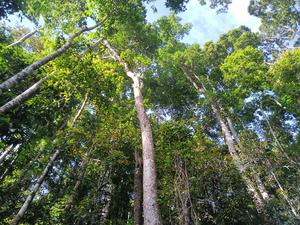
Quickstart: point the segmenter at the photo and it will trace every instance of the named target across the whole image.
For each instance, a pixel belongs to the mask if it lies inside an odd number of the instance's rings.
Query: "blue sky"
[[[233,4],[230,4],[229,9],[227,13],[217,14],[215,10],[212,9],[208,6],[201,6],[198,0],[190,0],[187,5],[187,9],[185,12],[177,14],[182,18],[182,23],[188,23],[192,24],[192,28],[189,34],[185,37],[183,41],[189,43],[196,43],[203,44],[208,41],[214,41],[218,40],[219,36],[224,33],[228,31],[241,25],[244,25],[252,29],[252,31],[257,32],[260,24],[260,20],[256,17],[250,16],[247,10],[249,4],[249,0],[233,0]],[[164,4],[165,0],[156,0],[155,2],[148,5],[147,8],[147,20],[150,22],[156,21],[159,17],[170,14],[170,11],[166,8]],[[34,29],[34,25],[24,18],[22,22],[17,16],[10,16],[10,21],[5,21],[6,25],[14,26],[19,25],[27,26],[31,29]],[[154,13],[152,9],[151,10],[151,5],[154,5],[157,9],[157,13]]]
[[[224,33],[228,31],[241,25],[244,25],[252,29],[252,31],[257,32],[260,24],[260,20],[256,17],[250,16],[247,10],[249,4],[249,0],[233,0],[233,3],[229,7],[228,13],[217,14],[215,10],[211,9],[208,5],[201,6],[198,0],[190,0],[187,5],[187,9],[185,12],[178,14],[182,19],[182,23],[188,23],[192,24],[192,28],[188,36],[184,37],[184,42],[191,43],[196,43],[203,44],[208,41],[214,41],[218,40],[219,36]],[[157,20],[160,16],[167,15],[171,12],[164,6],[164,1],[159,0],[154,3],[149,4],[148,8],[147,19],[150,22]],[[158,12],[154,13],[150,6],[153,5],[157,8]]]

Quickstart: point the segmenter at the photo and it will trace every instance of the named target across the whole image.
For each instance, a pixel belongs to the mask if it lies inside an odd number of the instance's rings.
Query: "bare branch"
[[[11,47],[19,45],[32,36],[40,30],[44,28],[38,28],[33,31],[28,33],[15,42],[7,46],[7,47]]]

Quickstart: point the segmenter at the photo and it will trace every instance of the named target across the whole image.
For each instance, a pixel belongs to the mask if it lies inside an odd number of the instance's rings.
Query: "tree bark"
[[[106,18],[104,18],[101,22],[93,26],[89,27],[84,27],[79,30],[73,34],[68,38],[67,42],[54,52],[51,54],[39,60],[28,66],[2,83],[1,85],[0,83],[0,94],[5,90],[6,90],[12,87],[18,83],[19,81],[23,79],[30,74],[35,70],[46,64],[64,53],[65,51],[69,49],[74,39],[83,33],[94,29],[98,27]]]
[[[19,95],[15,97],[15,98],[8,102],[4,105],[0,107],[0,114],[3,113],[3,114],[6,113],[11,110],[15,108],[22,103],[28,99],[35,94],[40,87],[43,82],[48,78],[46,77],[44,77],[29,88]]]
[[[59,149],[55,151],[50,160],[40,176],[39,177],[36,183],[30,193],[27,197],[21,208],[16,215],[11,223],[11,225],[17,225],[20,221],[24,215],[33,199],[36,193],[39,189],[45,178],[48,172],[55,160],[58,156],[61,150],[62,149]]]
[[[3,173],[0,178],[0,184],[2,181],[5,177],[11,168],[18,157],[18,155],[16,155],[10,163]]]
[[[143,215],[142,217],[143,211],[143,206],[142,208],[143,202],[143,175],[142,170],[143,172],[143,166],[141,153],[137,150],[135,152],[135,162],[134,181],[134,225],[142,225],[143,223]]]
[[[88,98],[88,94],[86,94],[84,98],[80,108],[74,118],[72,122],[71,127],[74,127],[79,117],[82,113],[84,108],[86,105]]]
[[[61,151],[61,149],[57,149],[52,156],[49,161],[47,165],[44,169],[42,173],[39,177],[36,183],[30,193],[27,197],[21,208],[18,212],[16,216],[14,218],[11,223],[11,225],[17,225],[23,217],[31,203],[36,194],[47,175],[54,162],[60,153]],[[82,112],[86,103],[86,99],[85,98],[81,106],[72,123],[72,125],[75,124],[76,120],[78,119]]]
[[[263,117],[266,121],[267,123],[267,127],[268,125],[271,135],[272,135],[275,142],[277,146],[280,151],[289,162],[293,162],[291,163],[298,165],[296,166],[300,166],[300,163],[296,162],[292,159],[289,156],[285,151],[285,150],[282,146],[277,137],[274,130],[273,129],[267,115],[265,114],[264,109],[263,111],[261,104],[260,106],[260,110],[262,113]]]
[[[245,167],[239,157],[237,152],[236,152],[230,132],[222,118],[221,115],[220,111],[214,103],[211,104],[212,109],[215,114],[218,121],[219,121],[224,138],[229,150],[229,152],[232,158],[233,158],[233,162],[238,170],[245,184],[248,193],[251,197],[256,207],[257,212],[260,214],[266,225],[267,224],[274,224],[269,217],[268,212],[267,212],[265,203],[255,188],[254,184],[248,176],[247,176]]]
[[[7,47],[11,47],[19,45],[26,40],[32,36],[38,31],[42,29],[43,28],[37,28],[39,29],[35,29],[34,31],[28,33],[15,42],[7,46]]]
[[[287,193],[285,191],[277,178],[277,177],[273,171],[271,171],[271,174],[276,183],[280,190],[284,198],[287,202],[289,206],[290,207],[293,214],[297,219],[300,219],[300,217],[298,213],[297,212],[297,211],[290,200]]]
[[[87,166],[88,166],[89,156],[89,152],[91,151],[87,151],[85,154],[80,167],[80,171],[78,175],[78,178],[76,182],[72,193],[68,201],[66,206],[65,207],[65,211],[67,212],[71,210],[78,194],[79,189],[81,185],[83,179],[85,175]]]
[[[176,156],[174,165],[175,169],[175,173],[176,173],[174,181],[174,191],[180,205],[179,216],[179,220],[180,224],[185,225],[190,225],[191,223],[191,204],[189,183],[188,172],[186,167],[185,160],[177,154]]]
[[[144,225],[160,225],[160,219],[157,201],[157,190],[155,156],[151,125],[147,115],[145,111],[143,103],[143,99],[141,91],[141,85],[138,77],[134,77],[133,82],[134,93],[135,99],[135,104],[138,116],[141,131],[142,135],[143,157],[143,195],[144,221]]]
[[[150,122],[145,110],[143,102],[143,96],[142,96],[140,79],[137,74],[136,74],[130,70],[128,64],[124,62],[107,40],[102,41],[106,47],[109,51],[113,58],[122,65],[127,76],[132,79],[133,83],[133,87],[135,102],[135,106],[140,126],[142,139],[143,157],[143,198],[144,220],[144,225],[161,225],[157,199],[157,184],[155,158],[155,153],[153,141],[152,130]]]
[[[11,144],[13,145],[8,146],[4,152],[0,155],[0,165],[1,165],[3,161],[4,161],[6,157],[10,152],[14,150],[15,145]]]
[[[236,167],[240,174],[245,184],[248,193],[251,197],[255,205],[257,211],[266,224],[275,224],[270,218],[266,209],[266,205],[255,188],[255,186],[249,177],[247,176],[245,167],[240,159],[238,154],[235,149],[232,137],[228,128],[221,116],[220,110],[216,104],[212,102],[211,107],[221,127],[221,130],[223,135],[230,154]],[[196,79],[196,75],[191,75],[186,67],[183,65],[182,69],[184,74],[190,82],[191,82],[198,92],[205,95],[206,93],[206,87],[202,84],[200,85]]]
[[[259,191],[263,199],[267,204],[269,200],[269,198],[270,198],[267,190],[263,182],[259,176],[255,168],[254,169],[254,165],[251,165],[249,166]],[[245,149],[241,142],[235,129],[231,119],[228,117],[226,117],[230,130],[233,136],[241,151],[245,153]]]

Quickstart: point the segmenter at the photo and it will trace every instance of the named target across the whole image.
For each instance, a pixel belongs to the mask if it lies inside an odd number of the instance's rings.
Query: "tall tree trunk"
[[[96,186],[94,191],[93,192],[93,196],[91,197],[93,208],[91,212],[92,212],[91,218],[92,224],[107,224],[104,222],[106,222],[108,218],[111,196],[111,192],[112,184],[111,186],[110,176],[108,168],[104,168],[104,171],[100,172],[102,173],[98,175],[98,178]],[[104,205],[103,207],[99,207],[100,204],[102,206],[103,203]],[[101,200],[99,200],[99,196],[101,196]]]
[[[65,207],[65,211],[67,212],[71,210],[78,194],[78,192],[80,188],[82,181],[85,175],[88,164],[89,158],[89,152],[91,151],[87,151],[85,154],[80,167],[80,171],[77,177],[77,180],[74,187],[70,197]]]
[[[138,77],[133,77],[133,84],[135,100],[135,104],[138,116],[142,136],[143,156],[143,197],[144,219],[144,225],[160,225],[160,219],[157,201],[156,165],[155,164],[155,154],[152,134],[152,130],[150,122],[144,108],[142,95],[141,90],[141,85]]]
[[[264,111],[262,107],[262,105],[260,105],[260,110],[262,113],[263,117],[267,123],[267,125],[269,128],[271,134],[278,148],[285,158],[290,162],[293,162],[291,163],[298,165],[296,166],[300,166],[300,163],[295,161],[289,157],[289,156],[285,151],[285,150],[278,139],[276,134],[275,133],[269,120],[268,117]]]
[[[17,225],[23,217],[27,210],[35,195],[39,189],[41,185],[45,179],[48,173],[54,162],[60,153],[61,151],[61,149],[57,149],[52,156],[49,161],[47,165],[44,169],[42,173],[39,177],[36,183],[30,193],[27,197],[21,208],[18,212],[16,216],[14,218],[11,223],[11,225]],[[87,101],[86,97],[83,101],[81,106],[78,112],[73,120],[72,125],[74,125],[81,114],[85,106]]]
[[[280,189],[283,196],[289,206],[291,210],[293,215],[298,219],[299,219],[299,216],[295,208],[289,198],[287,193],[283,188],[274,172],[272,171],[272,167],[271,163],[267,160],[266,161],[267,167],[269,168],[271,176],[277,185],[279,189]],[[254,178],[256,181],[257,186],[264,200],[267,202],[269,201],[269,195],[266,189],[264,184],[253,167],[251,167]],[[234,137],[240,148],[240,149],[244,149],[243,145],[241,143],[233,124],[231,119],[228,117],[227,116],[227,121],[231,131]],[[270,126],[271,126],[269,122],[268,124]]]
[[[12,188],[16,186],[25,180],[24,177],[27,172],[34,163],[37,162],[38,158],[42,155],[43,152],[42,151],[38,151],[38,152],[32,160],[29,161],[31,162],[28,162],[21,172],[21,174],[19,176],[18,181],[13,184]]]
[[[191,203],[189,187],[189,179],[188,174],[185,162],[184,163],[185,160],[177,154],[174,165],[175,169],[175,174],[176,172],[174,183],[174,190],[176,197],[179,201],[178,200],[180,207],[179,205],[180,210],[178,211],[181,211],[179,217],[180,224],[185,225],[190,225],[191,223]]]
[[[142,218],[143,210],[143,206],[142,208],[143,202],[143,175],[142,170],[143,172],[143,167],[142,156],[139,150],[136,150],[135,153],[135,162],[134,181],[134,194],[135,192],[134,199],[134,225],[142,225],[143,223],[143,216]]]
[[[122,65],[127,76],[132,79],[133,83],[133,87],[135,102],[135,106],[140,126],[142,139],[143,157],[143,198],[144,220],[145,225],[161,225],[157,199],[157,180],[156,176],[155,153],[153,141],[152,130],[150,122],[145,110],[142,96],[140,79],[137,74],[136,74],[130,70],[128,64],[122,60],[115,50],[109,43],[107,40],[104,40],[104,44],[111,54],[114,59]]]
[[[32,36],[38,31],[42,29],[43,28],[37,28],[39,29],[35,29],[34,31],[28,33],[15,42],[7,46],[7,47],[11,47],[19,45],[26,40]]]
[[[10,110],[12,110],[35,94],[41,85],[47,78],[48,77],[45,77],[41,79],[29,88],[19,95],[15,97],[15,98],[8,102],[4,105],[0,107],[0,114],[2,113],[6,113]]]
[[[5,151],[0,155],[0,165],[1,165],[3,161],[4,161],[6,157],[10,152],[14,150],[15,146],[16,145],[11,144],[11,145],[7,147]]]
[[[254,184],[248,176],[247,176],[245,167],[240,159],[238,154],[234,146],[233,140],[229,130],[227,126],[222,118],[220,110],[216,104],[212,102],[211,107],[216,116],[217,120],[221,126],[221,130],[223,135],[230,154],[236,167],[240,174],[245,184],[248,193],[251,197],[255,205],[257,211],[261,216],[261,217],[265,222],[267,224],[275,224],[271,219],[268,214],[265,203],[255,188]],[[206,89],[204,85],[197,82],[199,82],[194,74],[191,75],[187,67],[183,64],[182,69],[184,74],[190,82],[191,82],[198,92],[205,95],[206,93]]]
[[[277,177],[273,171],[271,171],[271,174],[276,183],[280,190],[282,195],[283,195],[284,198],[287,202],[289,206],[290,207],[293,214],[297,219],[300,219],[300,217],[298,213],[297,212],[297,211],[290,200],[287,193],[283,188],[281,184],[277,178]]]
[[[233,162],[238,170],[241,176],[244,181],[248,193],[251,197],[256,207],[258,213],[259,213],[266,224],[274,224],[268,214],[265,203],[255,188],[255,186],[251,179],[247,176],[245,167],[239,157],[237,152],[236,151],[234,146],[232,137],[229,130],[226,125],[221,116],[220,110],[217,107],[213,102],[211,105],[212,109],[215,114],[218,121],[221,127],[222,132],[229,150],[229,152],[232,158],[233,158]]]
[[[0,184],[2,181],[10,170],[14,163],[18,157],[18,155],[15,155],[15,156],[8,166],[3,173],[0,178]]]
[[[254,165],[251,165],[249,166],[259,191],[263,199],[267,204],[268,202],[270,197],[266,188],[258,173],[254,167]],[[246,153],[245,149],[241,142],[235,129],[231,119],[228,117],[226,117],[230,130],[235,140],[239,147],[241,152]]]
[[[11,223],[11,225],[17,225],[20,221],[24,215],[33,199],[36,193],[39,189],[45,178],[49,170],[59,154],[61,150],[62,149],[59,149],[55,151],[55,152],[52,156],[47,165],[40,176],[39,177],[36,183],[30,193],[27,197],[21,208],[16,215]]]
[[[64,53],[64,52],[70,48],[72,43],[75,38],[79,36],[83,33],[87,31],[90,31],[96,28],[102,23],[106,20],[106,16],[101,22],[93,26],[89,27],[84,27],[79,30],[73,34],[68,38],[67,42],[54,52],[51,54],[39,60],[28,66],[2,83],[1,85],[0,83],[0,94],[5,90],[6,90],[12,87],[18,83],[19,81],[23,79],[30,74],[35,70],[46,64]]]

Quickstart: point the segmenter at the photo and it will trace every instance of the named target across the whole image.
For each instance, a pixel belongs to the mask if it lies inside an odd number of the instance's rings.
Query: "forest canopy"
[[[167,16],[163,16],[153,22],[147,21],[147,14],[155,0],[74,0],[29,0],[25,1],[2,0],[0,6],[0,224],[44,225],[53,224],[91,225],[95,224],[112,225],[254,225],[300,225],[300,47],[300,3],[296,0],[249,0],[248,13],[259,18],[261,23],[258,33],[243,25],[235,28],[219,36],[218,40],[203,44],[183,42],[183,38],[190,34],[191,24],[184,24],[178,14],[188,9],[189,0],[164,0],[164,5],[172,12]],[[232,0],[199,0],[199,5],[207,5],[216,13],[227,13]],[[10,27],[8,22],[14,17],[29,21],[31,28],[23,24]]]

